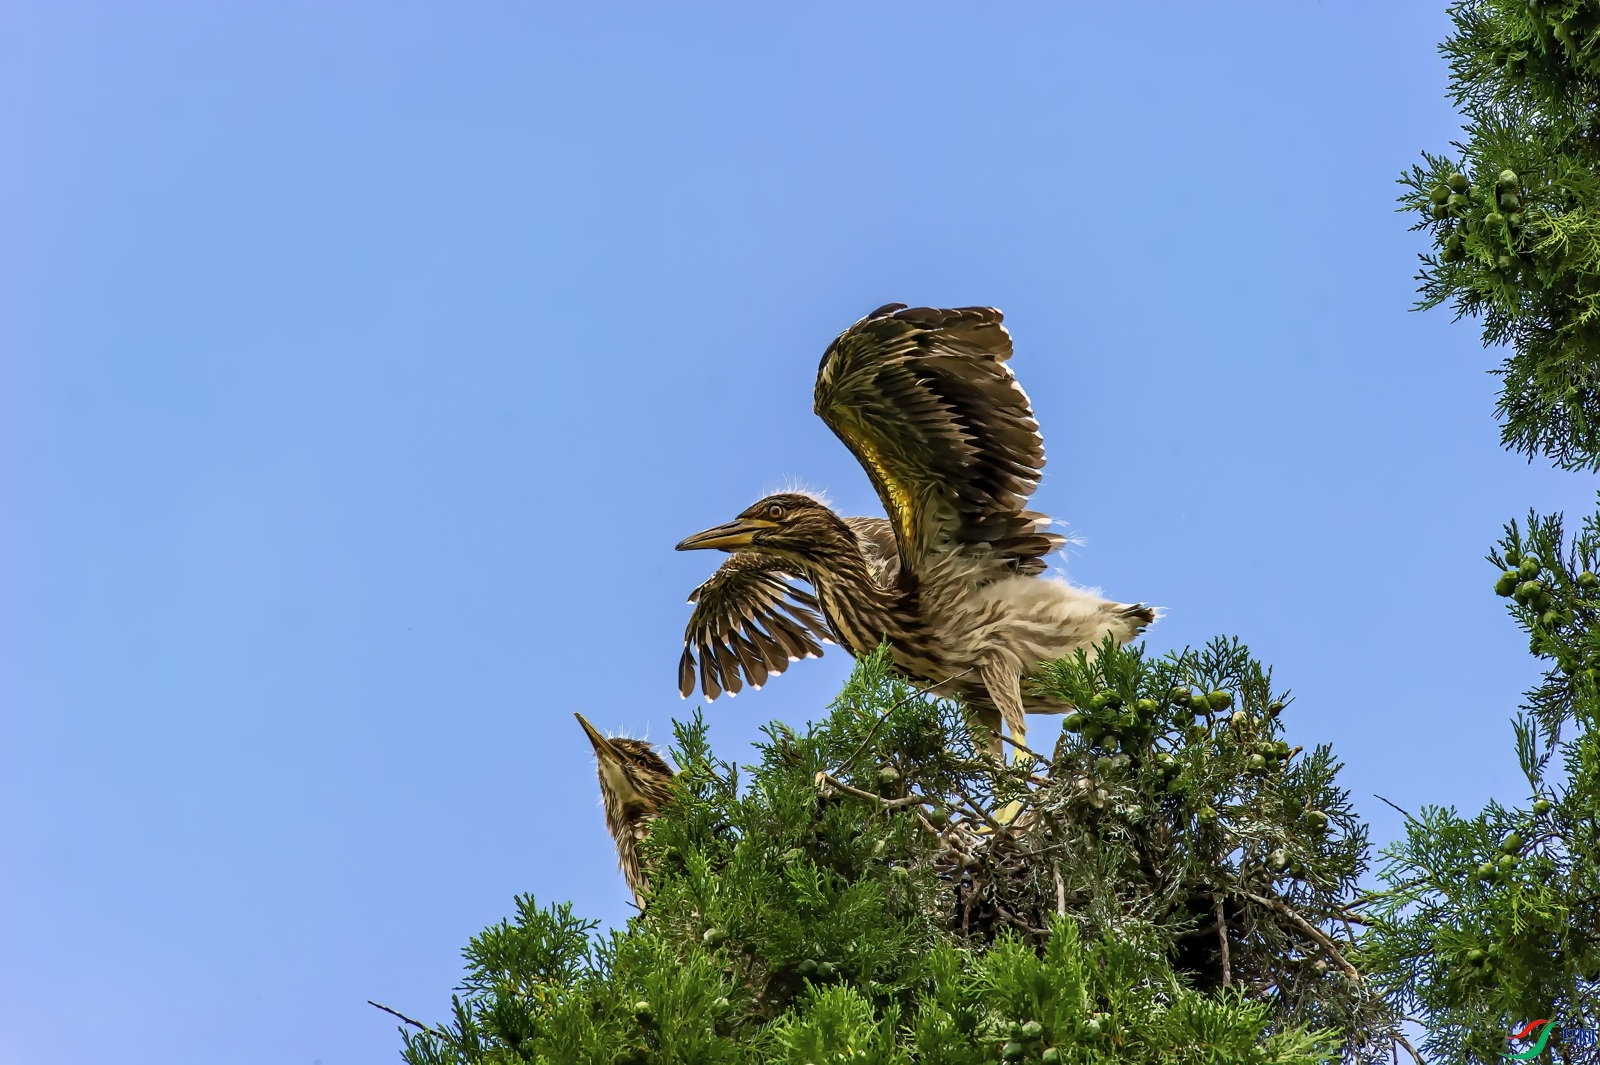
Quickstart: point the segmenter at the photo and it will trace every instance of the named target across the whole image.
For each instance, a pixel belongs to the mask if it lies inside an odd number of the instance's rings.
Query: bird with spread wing
[[[823,642],[837,642],[858,657],[888,641],[897,668],[943,695],[960,698],[998,755],[1002,721],[1018,744],[1025,742],[1025,713],[1062,713],[1068,705],[1029,692],[1024,680],[1043,663],[1099,644],[1107,634],[1125,644],[1156,619],[1151,607],[1110,601],[1045,573],[1045,557],[1065,544],[1043,515],[1026,509],[1046,459],[1029,401],[1008,367],[1013,342],[994,308],[931,309],[890,304],[861,319],[835,339],[823,355],[815,388],[815,411],[860,461],[889,517],[842,517],[808,494],[789,492],[764,497],[729,522],[686,538],[676,549],[722,549],[732,555],[695,593],[680,666],[680,693],[692,693],[698,668],[701,690],[708,699],[762,684],[794,660],[821,655]]]

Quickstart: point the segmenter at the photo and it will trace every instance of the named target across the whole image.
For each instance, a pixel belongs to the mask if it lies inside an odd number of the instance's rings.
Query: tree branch
[[[1018,751],[1027,755],[1039,762],[1042,762],[1048,765],[1049,761],[1023,744],[1017,741],[1008,735],[1003,734],[999,737],[1003,742],[1009,744]]]
[[[857,748],[837,767],[837,771],[842,772],[852,764],[857,757],[865,751],[881,726],[890,714],[915,697],[927,694],[937,687],[958,679],[972,672],[972,667],[942,681],[935,682],[908,694],[898,700],[881,713]]]
[[[1045,936],[1049,934],[1048,930],[1034,927],[1012,914],[997,902],[991,900],[991,904],[1001,918],[1010,924],[1031,934]]]
[[[952,801],[946,804],[954,811],[958,811],[975,822],[982,822],[987,824],[992,831],[1001,831],[1004,827],[995,822],[989,814],[985,812],[977,801],[969,795],[957,784],[955,788]]]
[[[1229,940],[1224,909],[1224,896],[1219,894],[1215,898],[1215,908],[1220,948],[1222,971],[1222,987],[1226,989],[1232,986],[1232,981]]]
[[[1374,796],[1401,814],[1409,824],[1420,826],[1420,823],[1408,812],[1391,801],[1380,795],[1374,794]]]
[[[932,800],[918,794],[913,793],[898,799],[888,799],[841,782],[826,772],[818,773],[818,783],[830,785],[848,794],[874,801],[886,807],[895,808],[916,805],[931,804]]]
[[[368,999],[368,1004],[394,1016],[407,1024],[417,1028],[432,1035],[438,1034],[431,1028],[391,1008]]]
[[[1290,920],[1296,927],[1316,941],[1342,971],[1356,980],[1360,980],[1360,974],[1344,957],[1332,939],[1283,902],[1261,896],[1236,888],[1237,893],[1259,904],[1264,905]]]

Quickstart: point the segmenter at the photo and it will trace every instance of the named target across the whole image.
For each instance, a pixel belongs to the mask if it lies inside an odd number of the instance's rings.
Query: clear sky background
[[[1434,46],[1446,30],[1442,1],[1105,4],[77,3],[12,0],[0,8],[0,908],[0,1060],[21,1065],[348,1065],[395,1060],[399,1038],[368,997],[430,1020],[444,1016],[464,941],[527,891],[611,923],[628,913],[576,709],[606,728],[668,737],[686,594],[719,559],[671,547],[793,477],[828,491],[847,513],[878,512],[866,478],[809,409],[815,363],[830,337],[882,302],[1003,307],[1051,457],[1038,503],[1087,540],[1065,562],[1074,580],[1169,608],[1153,650],[1239,634],[1299,697],[1286,718],[1294,742],[1332,741],[1378,843],[1400,830],[1378,792],[1406,807],[1522,797],[1507,719],[1536,673],[1480,559],[1503,523],[1529,508],[1589,510],[1594,479],[1528,465],[1497,447],[1491,353],[1446,311],[1410,314],[1419,239],[1393,211],[1397,171],[1456,132]],[[707,712],[719,754],[740,757],[763,721],[816,716],[850,664],[839,651]]]

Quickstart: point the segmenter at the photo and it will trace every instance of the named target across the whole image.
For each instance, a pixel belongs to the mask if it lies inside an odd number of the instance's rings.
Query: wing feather
[[[739,660],[753,689],[760,689],[767,681],[769,674],[764,662],[764,655],[752,639],[742,634],[735,637]]]
[[[893,527],[902,567],[914,573],[936,553],[956,549],[1014,572],[1037,573],[1044,569],[1043,557],[1063,545],[1063,538],[1048,531],[1044,516],[1023,509],[1038,485],[1045,460],[1041,438],[1027,397],[1006,365],[1013,347],[999,311],[992,308],[932,309],[890,304],[856,323],[831,344],[820,361],[814,409],[859,460],[876,487]]]
[[[781,674],[793,660],[822,655],[821,643],[829,640],[815,597],[787,582],[798,578],[789,564],[771,556],[742,552],[732,555],[688,598],[695,606],[686,629],[678,676],[680,693],[687,698],[694,690],[697,670],[702,693],[709,702],[725,692],[734,696],[748,682],[754,689],[763,686],[770,676]]]
[[[709,645],[714,654],[715,667],[718,671],[722,686],[728,695],[733,696],[742,690],[743,685],[739,663],[726,641],[727,637],[725,633],[722,638]],[[707,668],[705,658],[702,653],[702,669]]]

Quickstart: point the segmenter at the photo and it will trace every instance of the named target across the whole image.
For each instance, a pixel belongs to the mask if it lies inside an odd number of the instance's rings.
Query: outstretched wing
[[[789,565],[776,557],[743,551],[731,555],[709,579],[688,596],[695,607],[688,624],[679,669],[680,694],[687,699],[694,689],[697,658],[702,692],[709,701],[724,693],[737,694],[746,682],[758,690],[770,676],[782,673],[793,660],[823,655],[821,643],[829,640],[815,597],[787,583],[798,576]]]
[[[1039,483],[1045,459],[1040,435],[1027,397],[1006,365],[1013,348],[999,311],[992,308],[931,309],[892,304],[873,312],[840,335],[823,354],[815,390],[815,411],[856,456],[872,480],[894,527],[903,566],[915,573],[934,553],[955,549],[1013,571],[1035,573],[1044,569],[1043,557],[1063,545],[1062,537],[1045,531],[1046,518],[1023,508]]]

